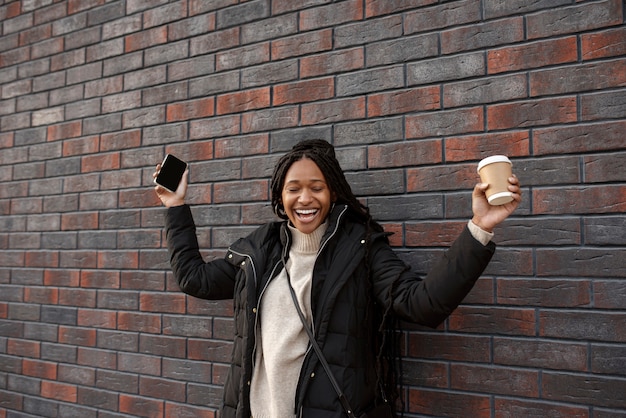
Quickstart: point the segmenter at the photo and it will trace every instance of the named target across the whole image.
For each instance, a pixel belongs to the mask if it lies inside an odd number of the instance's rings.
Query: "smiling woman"
[[[491,259],[496,246],[490,241],[493,227],[503,221],[519,204],[521,197],[517,178],[509,177],[509,188],[515,200],[507,205],[490,206],[485,196],[486,184],[476,184],[472,196],[473,219],[424,280],[398,257],[390,246],[385,232],[353,193],[335,156],[334,146],[323,140],[307,140],[296,145],[279,160],[271,177],[272,208],[282,221],[268,223],[230,246],[225,258],[205,263],[199,251],[191,210],[185,203],[187,175],[174,193],[157,185],[156,193],[168,210],[166,216],[166,235],[172,269],[182,291],[196,297],[207,299],[233,298],[235,309],[235,333],[232,365],[225,384],[223,417],[292,417],[313,418],[350,416],[377,418],[395,416],[399,393],[396,366],[398,352],[393,325],[398,319],[435,327],[447,318],[468,293]]]
[[[316,163],[306,157],[292,164],[286,174],[284,185],[281,195],[281,201],[284,211],[294,227],[303,233],[308,234],[316,230],[326,219],[332,205],[332,192],[327,184],[323,174]]]

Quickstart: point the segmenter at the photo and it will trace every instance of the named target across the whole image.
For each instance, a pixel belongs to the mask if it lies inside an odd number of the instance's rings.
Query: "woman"
[[[234,299],[235,333],[231,368],[224,387],[223,417],[346,417],[346,406],[338,398],[337,389],[342,391],[355,416],[373,416],[375,411],[390,416],[397,397],[392,340],[385,338],[391,319],[400,319],[435,327],[447,318],[468,293],[491,259],[496,246],[490,241],[493,228],[511,214],[522,198],[516,177],[509,178],[514,201],[504,206],[490,206],[485,196],[486,184],[476,184],[472,196],[473,219],[423,281],[393,251],[382,228],[352,193],[330,144],[322,140],[308,140],[298,144],[277,163],[271,181],[271,201],[275,212],[283,221],[268,223],[230,246],[225,258],[205,263],[200,254],[190,209],[185,203],[186,175],[175,193],[156,185],[156,193],[168,209],[166,217],[166,235],[172,269],[182,291],[196,297],[208,299]],[[310,342],[304,323],[313,333],[330,370],[326,371]]]

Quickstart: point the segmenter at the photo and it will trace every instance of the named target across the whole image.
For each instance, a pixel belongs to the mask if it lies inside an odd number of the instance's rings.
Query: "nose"
[[[312,200],[312,193],[306,188],[304,188],[300,194],[298,199],[299,201],[299,203],[304,204],[310,203]]]

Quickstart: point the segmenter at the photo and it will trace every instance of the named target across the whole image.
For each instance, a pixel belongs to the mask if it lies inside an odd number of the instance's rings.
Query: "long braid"
[[[363,205],[354,195],[336,158],[334,148],[330,143],[320,139],[304,140],[297,144],[278,161],[273,173],[271,183],[271,203],[276,215],[283,219],[288,219],[283,207],[281,197],[286,174],[293,163],[304,158],[311,159],[321,170],[329,187],[337,202],[345,204],[350,208],[351,215],[366,226],[366,256],[367,297],[371,298],[372,278],[370,272],[369,252],[372,233],[383,232],[382,226],[373,219],[367,206]],[[399,397],[401,401],[400,407],[403,414],[402,397],[398,385],[402,386],[401,375],[397,372],[401,365],[398,338],[399,333],[396,319],[391,310],[392,306],[391,295],[393,287],[387,296],[386,305],[380,309],[374,319],[379,321],[378,330],[372,327],[368,330],[370,339],[378,349],[375,353],[377,377],[376,386],[383,390],[390,404],[395,411]],[[367,307],[373,307],[373,300],[367,300]],[[368,309],[366,321],[369,321],[370,309]]]

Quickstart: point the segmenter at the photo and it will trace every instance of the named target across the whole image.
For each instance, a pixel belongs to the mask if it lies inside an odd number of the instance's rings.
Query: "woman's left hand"
[[[490,205],[486,197],[485,193],[488,187],[488,183],[479,183],[474,187],[472,195],[472,207],[473,215],[472,222],[487,232],[493,232],[494,227],[503,221],[517,208],[521,201],[521,189],[519,185],[519,181],[514,174],[509,180],[508,190],[513,193],[513,201],[505,204],[496,206]]]

